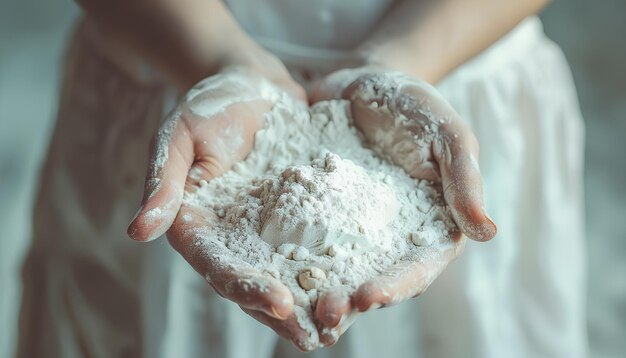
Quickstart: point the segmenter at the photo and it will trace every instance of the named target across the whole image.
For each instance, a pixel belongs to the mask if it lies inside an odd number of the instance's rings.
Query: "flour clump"
[[[320,269],[316,267],[308,267],[301,271],[298,276],[298,280],[302,288],[306,290],[312,290],[321,287],[323,283],[326,278],[326,274]]]
[[[379,234],[399,212],[399,204],[392,189],[384,183],[371,178],[366,171],[349,160],[345,160],[333,153],[327,153],[323,158],[315,159],[308,165],[288,167],[276,178],[269,179],[263,182],[259,197],[263,206],[260,218],[262,240],[275,247],[288,243],[296,244],[317,255],[326,254],[332,245],[343,245],[351,247],[355,244],[362,249],[372,249],[389,250],[392,246],[392,236]]]

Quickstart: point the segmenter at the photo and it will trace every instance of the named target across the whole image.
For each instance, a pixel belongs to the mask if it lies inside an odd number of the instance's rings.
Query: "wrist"
[[[228,39],[227,43],[213,43],[197,54],[191,66],[182,66],[177,81],[184,92],[203,79],[221,73],[225,73],[235,68],[259,76],[289,93],[296,98],[306,101],[306,93],[302,87],[294,81],[286,68],[280,60],[244,34],[235,34]]]
[[[306,101],[307,95],[305,90],[293,78],[283,63],[279,58],[251,40],[246,43],[242,43],[226,56],[221,63],[220,71],[225,71],[233,67],[244,69],[267,80],[272,84],[285,91],[294,97],[300,100]]]
[[[222,72],[229,68],[238,67],[250,69],[252,67],[245,57],[254,57],[253,53],[257,50],[253,41],[235,33],[227,42],[217,39],[214,41],[208,41],[200,45],[194,46],[194,48],[182,56],[186,60],[185,63],[176,63],[173,71],[173,78],[176,83],[184,92],[203,79],[207,78]]]
[[[441,71],[437,62],[433,60],[431,56],[420,55],[420,50],[411,44],[401,43],[377,43],[369,42],[362,45],[357,49],[358,55],[365,66],[384,68],[405,73],[411,76],[425,81],[431,83],[435,83],[443,77]]]

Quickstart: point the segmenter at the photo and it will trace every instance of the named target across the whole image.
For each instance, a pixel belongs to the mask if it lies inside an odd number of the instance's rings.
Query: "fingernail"
[[[378,309],[378,308],[382,307],[382,304],[375,302],[376,303],[372,303],[369,307],[362,311],[362,312],[366,312],[372,310]]]
[[[493,238],[496,235],[497,231],[497,226],[493,220],[488,214],[484,208],[483,209],[483,213],[487,222],[487,225],[491,226],[490,227],[489,234],[491,234],[489,238]]]
[[[131,220],[130,224],[128,225],[132,225],[142,211],[144,207],[144,205],[141,205]]]
[[[135,240],[136,239],[136,235],[138,231],[137,226],[136,228],[135,222],[137,218],[142,211],[143,210],[143,206],[141,206],[135,214],[129,224],[129,225],[127,229],[127,233],[130,238]]]
[[[281,316],[277,311],[276,308],[272,305],[267,305],[264,310],[269,314],[274,317],[280,320],[284,320],[288,317]]]
[[[330,312],[329,313],[328,312],[324,318],[324,320],[325,324],[332,327],[336,327],[341,321],[342,317],[338,317],[338,316],[336,313]]]

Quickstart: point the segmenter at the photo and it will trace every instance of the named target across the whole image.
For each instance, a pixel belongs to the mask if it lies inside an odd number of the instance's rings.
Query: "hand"
[[[396,264],[385,272],[361,285],[355,292],[345,289],[338,291],[330,291],[320,297],[316,309],[316,316],[322,326],[320,332],[331,332],[320,336],[323,345],[333,344],[346,329],[345,323],[351,323],[356,313],[401,302],[422,293],[463,250],[466,240],[461,233],[477,241],[489,241],[496,233],[496,226],[487,215],[483,205],[482,182],[478,165],[478,142],[468,126],[452,108],[431,85],[403,74],[373,67],[336,71],[318,84],[311,98],[312,102],[342,98],[350,101],[352,120],[370,146],[378,153],[404,169],[411,177],[441,182],[445,199],[461,232],[454,233],[452,238],[445,248],[434,247],[424,248],[428,253],[422,256]]]
[[[310,319],[300,307],[294,306],[292,294],[281,282],[271,277],[264,275],[233,255],[217,240],[206,242],[206,236],[218,218],[216,214],[202,208],[181,204],[184,192],[194,192],[201,180],[210,180],[222,174],[247,156],[253,148],[255,133],[264,126],[263,116],[273,107],[274,96],[280,93],[265,79],[248,71],[238,71],[230,70],[202,81],[188,92],[187,96],[163,124],[156,136],[151,156],[141,209],[129,227],[128,233],[131,238],[140,241],[150,241],[167,232],[169,242],[209,283],[220,295],[238,304],[247,313],[262,323],[271,327],[280,335],[292,341],[302,350],[310,350],[317,347],[317,332],[301,328],[299,322]],[[286,80],[292,93],[299,88],[295,82]],[[198,233],[204,233],[205,238],[201,241]]]
[[[319,347],[319,337],[313,321],[305,309],[294,304],[293,296],[287,287],[275,278],[263,274],[230,253],[220,241],[214,240],[207,244],[206,240],[211,231],[211,224],[219,220],[216,214],[200,207],[183,204],[175,221],[167,235],[171,244],[207,281],[219,295],[238,304],[245,313],[272,329],[280,336],[290,341],[301,351],[310,351]]]
[[[337,71],[318,84],[311,97],[312,102],[341,98],[349,100],[353,123],[359,129],[370,146],[381,155],[401,167],[414,178],[431,180],[442,184],[445,199],[451,209],[455,221],[464,234],[477,241],[486,241],[495,236],[496,226],[488,216],[483,205],[482,181],[478,165],[478,143],[470,128],[465,122],[431,85],[403,74],[373,67]]]

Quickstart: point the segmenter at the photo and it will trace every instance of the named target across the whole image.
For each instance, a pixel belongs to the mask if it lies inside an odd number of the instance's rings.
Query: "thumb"
[[[482,180],[478,163],[478,142],[469,128],[463,121],[457,120],[441,127],[441,136],[433,142],[433,152],[440,168],[445,201],[449,204],[454,218],[461,231],[470,238],[477,241],[487,241],[494,237],[497,231],[497,227],[484,210]]]
[[[180,113],[175,113],[169,117],[156,134],[151,150],[148,173],[145,181],[143,199],[140,208],[128,228],[127,233],[133,239],[139,241],[151,241],[164,234],[172,224],[181,206],[186,178],[190,167],[193,161],[193,143],[186,127],[179,122]]]
[[[293,80],[291,79],[286,80],[280,80],[272,81],[275,85],[284,91],[297,100],[307,103],[307,94],[304,88]]]
[[[358,83],[362,80],[387,71],[376,66],[366,66],[360,67],[345,68],[334,72],[321,79],[314,85],[309,99],[311,104],[326,100],[341,99],[350,99],[353,93],[358,87]]]
[[[361,76],[372,70],[368,68],[347,68],[332,73],[318,81],[313,87],[309,100],[311,104],[326,100],[341,99],[346,99],[343,92]]]

